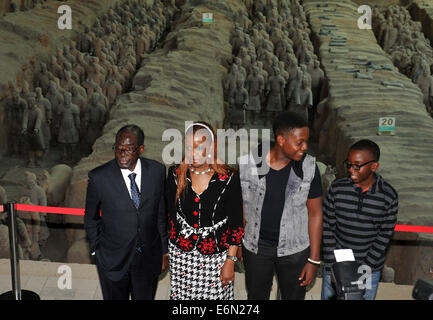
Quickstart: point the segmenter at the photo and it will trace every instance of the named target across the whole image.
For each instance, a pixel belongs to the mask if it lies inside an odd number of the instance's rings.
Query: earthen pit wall
[[[433,176],[433,166],[429,160],[433,155],[432,143],[433,139],[433,121],[426,111],[420,90],[406,77],[399,73],[397,67],[392,71],[377,71],[373,73],[374,80],[355,79],[353,73],[347,73],[342,70],[337,70],[337,65],[353,65],[355,56],[365,56],[376,64],[392,63],[389,56],[378,45],[372,31],[359,29],[356,22],[360,16],[357,11],[358,5],[350,1],[328,2],[331,8],[338,8],[337,14],[344,14],[341,18],[316,7],[317,1],[305,0],[304,9],[309,18],[313,35],[313,42],[320,55],[321,61],[329,81],[329,93],[332,117],[327,150],[337,166],[339,177],[344,174],[342,163],[346,156],[349,146],[359,139],[368,138],[377,142],[382,150],[379,173],[395,187],[399,194],[399,207],[398,224],[433,225],[433,191],[431,187]],[[432,236],[427,234],[407,233],[395,232],[393,244],[388,252],[387,263],[396,270],[396,283],[413,284],[418,277],[425,277],[429,275],[429,268],[433,263],[433,255]],[[335,24],[338,29],[333,33],[347,35],[347,46],[337,48],[349,48],[349,54],[330,54],[329,49],[329,36],[318,35],[323,24]],[[396,116],[396,136],[390,137],[377,135],[379,117]],[[397,81],[404,84],[404,89],[383,87],[381,81]],[[318,17],[328,15],[332,20],[321,19]],[[410,245],[402,244],[401,240],[410,241]]]

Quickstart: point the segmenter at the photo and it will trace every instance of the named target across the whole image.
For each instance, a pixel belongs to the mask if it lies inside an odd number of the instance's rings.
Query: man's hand
[[[169,263],[168,254],[166,254],[162,256],[162,266],[161,273],[163,273],[167,270]]]
[[[301,286],[307,286],[311,284],[314,280],[316,277],[318,269],[318,266],[316,266],[312,264],[307,262],[304,267],[299,278],[299,280],[300,280],[304,279],[300,285]]]

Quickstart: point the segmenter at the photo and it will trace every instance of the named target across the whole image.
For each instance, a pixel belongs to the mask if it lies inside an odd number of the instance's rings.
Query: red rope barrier
[[[407,232],[431,233],[433,233],[433,227],[423,226],[404,225],[396,225],[396,226],[394,230],[396,231]]]
[[[62,214],[77,215],[84,215],[84,209],[72,208],[53,207],[43,206],[28,205],[22,204],[16,204],[16,210],[19,211],[37,212],[48,213]],[[425,226],[403,225],[396,225],[394,231],[405,232],[431,233],[433,233],[433,227]],[[3,205],[0,205],[0,212],[3,212],[4,208]]]
[[[46,213],[66,214],[73,215],[84,215],[84,209],[70,208],[53,207],[43,206],[28,205],[22,204],[16,204],[16,210],[19,211],[39,212]]]

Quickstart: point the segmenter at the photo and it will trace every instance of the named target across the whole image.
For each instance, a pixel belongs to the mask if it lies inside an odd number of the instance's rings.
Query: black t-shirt
[[[261,216],[260,239],[270,242],[276,246],[278,245],[280,228],[280,224],[285,202],[285,192],[291,169],[293,165],[293,161],[290,161],[285,167],[279,170],[275,170],[269,167],[269,171],[266,175],[266,191],[262,208]],[[311,183],[309,192],[308,199],[316,198],[322,196],[322,187],[320,173],[318,166],[316,165],[314,178]]]

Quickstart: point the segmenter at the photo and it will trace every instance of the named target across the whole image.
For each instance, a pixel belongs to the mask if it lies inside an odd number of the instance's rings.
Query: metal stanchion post
[[[15,211],[15,202],[8,202],[7,205],[8,219],[9,235],[10,255],[11,273],[12,285],[12,289],[14,300],[21,300],[21,286],[20,282],[19,261],[19,255],[17,237],[17,225]]]
[[[17,238],[18,240],[17,223],[15,209],[15,204],[17,204],[13,201],[8,203],[4,206],[8,214],[9,243],[10,247],[11,281],[12,279],[12,291],[7,292],[1,295],[0,296],[0,300],[22,300],[22,292],[24,295],[24,300],[40,300],[39,296],[35,293],[31,291],[25,290],[21,290],[20,277],[19,256],[18,245]]]

